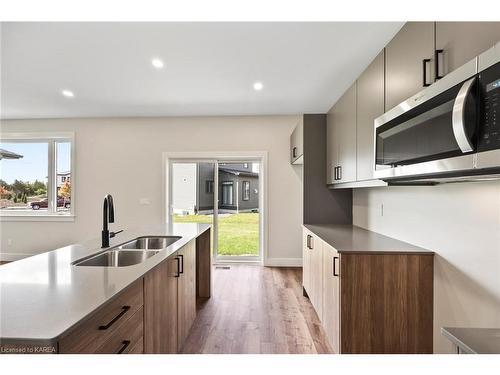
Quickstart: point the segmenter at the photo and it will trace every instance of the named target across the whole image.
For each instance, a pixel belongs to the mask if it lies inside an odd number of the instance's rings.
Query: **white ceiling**
[[[402,23],[353,22],[333,23],[2,23],[1,38],[1,118],[49,118],[72,117],[243,115],[325,113],[401,27]],[[164,70],[155,70],[151,64],[151,58],[162,58],[165,64]],[[60,95],[63,88],[75,92],[75,97],[70,99]],[[264,90],[257,92],[252,87],[255,80],[264,83]]]

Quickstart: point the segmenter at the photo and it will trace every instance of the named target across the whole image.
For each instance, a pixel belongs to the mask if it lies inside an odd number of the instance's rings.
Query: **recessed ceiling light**
[[[65,89],[61,91],[62,95],[69,98],[73,98],[75,96],[73,92],[69,90]]]
[[[255,82],[253,85],[254,90],[259,91],[261,91],[263,89],[263,85],[262,82]]]
[[[157,69],[162,69],[164,66],[164,64],[162,60],[157,58],[155,58],[151,60],[152,65]]]

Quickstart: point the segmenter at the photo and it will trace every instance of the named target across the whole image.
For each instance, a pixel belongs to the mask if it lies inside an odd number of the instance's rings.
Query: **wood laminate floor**
[[[319,319],[308,299],[302,295],[301,277],[301,268],[280,268],[249,265],[231,265],[229,269],[216,268],[214,274],[214,296],[200,304],[197,317],[186,341],[182,353],[268,353],[283,354],[332,353]]]

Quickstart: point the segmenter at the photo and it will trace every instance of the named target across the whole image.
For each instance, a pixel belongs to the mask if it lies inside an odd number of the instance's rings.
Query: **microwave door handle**
[[[454,102],[452,116],[452,123],[453,131],[456,141],[459,146],[460,150],[464,153],[473,151],[473,147],[471,141],[468,136],[466,131],[465,122],[465,108],[467,100],[476,77],[473,77],[464,83],[460,89]]]

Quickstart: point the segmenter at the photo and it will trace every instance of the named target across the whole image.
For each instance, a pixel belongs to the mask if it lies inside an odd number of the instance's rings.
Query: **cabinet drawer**
[[[117,328],[113,334],[102,346],[97,349],[96,353],[105,354],[138,354],[143,352],[143,308],[141,307],[136,313]]]
[[[105,343],[131,316],[142,308],[143,304],[143,281],[141,279],[130,286],[111,301],[106,304],[91,316],[81,323],[68,334],[59,341],[59,353],[95,353],[99,347]]]

